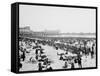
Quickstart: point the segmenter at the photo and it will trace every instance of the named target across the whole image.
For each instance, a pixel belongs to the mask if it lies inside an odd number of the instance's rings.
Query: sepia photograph
[[[46,71],[65,70],[70,70],[88,68],[93,68],[97,67],[97,61],[96,38],[96,9],[91,7],[92,8],[86,7],[74,7],[70,6],[66,7],[55,6],[49,5],[50,6],[36,5],[30,5],[20,4],[19,7],[19,41],[18,60],[19,60],[18,64],[18,68],[19,72],[32,71],[39,71],[37,72]]]

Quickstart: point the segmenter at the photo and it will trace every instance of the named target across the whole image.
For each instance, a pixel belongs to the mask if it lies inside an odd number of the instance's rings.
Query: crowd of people
[[[96,52],[96,40],[94,39],[74,39],[76,38],[70,39],[47,39],[35,38],[31,38],[19,37],[19,69],[20,71],[22,67],[23,68],[24,63],[30,63],[34,65],[35,64],[37,64],[37,69],[38,71],[49,70],[55,70],[55,68],[53,68],[52,64],[56,63],[56,61],[54,61],[48,56],[44,47],[42,46],[46,46],[51,47],[55,50],[56,50],[56,56],[57,56],[59,61],[64,62],[64,64],[60,66],[62,66],[62,68],[56,68],[59,69],[69,69],[80,68],[84,68],[82,64],[82,57],[84,56],[86,57],[91,56],[91,59],[95,58]],[[77,68],[76,66],[77,63]],[[33,71],[35,70],[34,68]],[[53,50],[52,51],[53,53]]]

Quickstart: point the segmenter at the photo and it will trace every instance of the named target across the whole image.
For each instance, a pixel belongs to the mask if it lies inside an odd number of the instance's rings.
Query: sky
[[[96,29],[96,18],[95,20],[96,13],[95,15],[96,10],[94,9],[77,8],[62,7],[58,7],[44,6],[28,5],[20,5],[19,12],[19,26],[21,27],[30,26],[31,30],[36,31],[42,31],[47,30],[51,31],[58,30],[62,33],[81,33],[79,32],[88,33],[95,33]]]

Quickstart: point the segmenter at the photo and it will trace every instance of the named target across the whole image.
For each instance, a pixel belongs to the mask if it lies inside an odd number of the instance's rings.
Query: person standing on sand
[[[74,63],[71,63],[71,69],[74,69],[75,68]]]
[[[42,66],[40,62],[38,64],[38,70],[41,71],[42,71]]]

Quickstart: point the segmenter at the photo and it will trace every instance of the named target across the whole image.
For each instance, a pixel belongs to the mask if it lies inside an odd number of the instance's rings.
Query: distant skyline
[[[44,6],[40,6],[24,5],[20,5],[19,19],[19,23],[20,27],[23,27],[30,26],[31,30],[36,31],[43,31],[47,30],[52,31],[56,31],[56,30],[61,32],[62,33],[81,33],[79,32],[86,33],[95,33],[96,29],[96,22],[95,17],[96,19],[95,14],[95,9],[91,9],[77,8],[61,7],[54,7]]]

